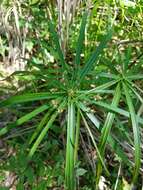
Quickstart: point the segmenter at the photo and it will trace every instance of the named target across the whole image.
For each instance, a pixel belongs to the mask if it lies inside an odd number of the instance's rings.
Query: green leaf
[[[3,190],[9,190],[9,188],[0,186],[0,189]]]
[[[58,108],[53,114],[46,125],[43,129],[38,137],[30,150],[29,154],[28,155],[29,158],[31,158],[35,152],[41,142],[52,125],[56,118],[59,114],[59,111],[64,108],[64,107],[66,103],[67,102],[63,101]]]
[[[49,23],[50,33],[52,37],[55,44],[56,50],[58,54],[60,61],[61,64],[64,71],[66,69],[67,67],[67,66],[65,62],[64,55],[60,44],[59,39],[60,39],[56,31],[55,32],[55,27],[52,22],[53,21],[49,21]]]
[[[127,84],[129,87],[140,101],[143,105],[143,99],[140,95],[135,88],[134,88],[129,84],[127,82]]]
[[[135,75],[131,75],[127,76],[127,79],[136,80],[143,79],[143,75],[142,74],[139,74]]]
[[[100,125],[100,123],[98,119],[97,119],[93,113],[86,113],[86,114],[92,123],[99,129]]]
[[[98,119],[96,117],[90,110],[91,109],[85,106],[85,105],[80,102],[78,104],[81,110],[86,113],[87,116],[92,123],[99,129],[100,125],[100,123]]]
[[[90,90],[79,91],[79,93],[81,93],[81,95],[79,95],[79,97],[82,96],[89,94],[92,94],[97,93],[106,89],[112,86],[118,82],[120,80],[115,80],[111,81],[102,85],[98,86],[97,87]]]
[[[27,102],[41,100],[47,99],[51,99],[56,98],[63,94],[63,93],[58,92],[54,93],[50,92],[42,92],[40,93],[34,93],[21,95],[13,96],[9,98],[6,100],[1,101],[0,104],[0,108],[12,105],[14,104]]]
[[[129,93],[129,89],[126,84],[126,83],[123,82],[122,84],[123,84],[124,91],[126,98],[128,106],[130,113],[131,119],[133,130],[134,139],[135,153],[135,164],[133,176],[133,183],[135,183],[139,174],[139,170],[141,165],[141,149],[140,145],[141,147],[140,136],[140,132],[137,119],[136,117],[135,110],[132,100],[132,99]]]
[[[91,56],[83,68],[80,73],[79,80],[80,78],[80,82],[82,81],[85,76],[89,73],[89,70],[90,72],[92,68],[94,63],[98,61],[100,53],[101,54],[103,50],[104,49],[111,38],[112,36],[112,32],[110,29],[107,34],[99,45],[96,49],[92,54]]]
[[[0,136],[5,134],[11,129],[24,123],[28,121],[40,113],[48,109],[50,107],[47,105],[43,105],[33,111],[27,114],[20,118],[15,122],[11,124],[9,124],[9,125],[5,127],[0,130]]]
[[[123,62],[123,73],[125,74],[128,69],[131,57],[132,49],[130,46],[126,51],[125,54],[125,60],[121,61]]]
[[[110,131],[114,121],[115,115],[114,113],[108,113],[108,114],[105,121],[104,125],[102,129],[101,136],[99,144],[99,150],[101,154],[102,158],[104,155],[104,153],[108,137],[109,137]],[[119,103],[120,98],[121,94],[121,92],[120,83],[119,83],[116,88],[113,99],[111,106],[116,106],[116,108]],[[100,161],[97,166],[96,181],[96,185],[98,185],[102,170],[102,166]]]
[[[119,79],[119,76],[115,74],[107,73],[102,72],[102,73],[97,74],[97,76],[102,77],[108,78],[111,79]]]
[[[122,109],[118,107],[111,105],[108,104],[104,102],[91,100],[90,99],[88,100],[90,104],[91,104],[91,103],[102,107],[110,111],[110,112],[117,113],[124,116],[128,118],[130,118],[130,113],[129,112]],[[143,124],[143,119],[137,115],[136,116],[136,117],[139,123]]]
[[[78,168],[76,171],[76,175],[77,177],[82,176],[86,173],[87,173],[87,170],[86,170],[82,168]]]
[[[116,67],[113,67],[113,63],[112,65],[113,61],[114,60],[110,60],[112,59],[106,57],[103,55],[102,57],[101,55],[101,60],[103,65],[107,66],[108,69],[113,73],[117,75],[119,74],[119,73]],[[113,51],[113,55],[112,56],[114,57],[116,53],[116,52]]]
[[[50,109],[44,116],[39,124],[35,130],[31,138],[30,139],[29,144],[31,144],[35,139],[38,135],[48,120],[50,115],[51,113],[52,115],[53,108],[52,110]]]
[[[120,114],[126,117],[129,117],[129,112],[126,111],[113,105],[110,105],[104,102],[91,100],[91,104],[92,103],[96,105],[100,106],[107,109],[109,111]]]
[[[77,69],[78,70],[79,70],[80,60],[80,56],[83,48],[83,44],[85,36],[85,29],[87,21],[88,13],[87,11],[86,11],[83,16],[81,25],[78,39],[77,44],[76,51],[75,62],[75,66]]]
[[[110,132],[111,128],[112,127],[115,116],[115,114],[113,113],[108,113],[108,114],[103,127],[100,141],[100,149],[103,155],[107,141],[108,136]],[[117,107],[117,106],[119,103],[120,98],[121,94],[121,91],[120,84],[118,84],[115,91],[113,99],[111,106],[116,107]]]
[[[132,82],[128,80],[126,81],[130,84],[131,84],[132,87],[134,87],[143,94],[143,90],[137,85],[135,85],[137,84]]]

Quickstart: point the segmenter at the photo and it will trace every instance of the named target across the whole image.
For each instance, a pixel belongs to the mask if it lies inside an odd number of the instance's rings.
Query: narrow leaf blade
[[[123,86],[126,98],[126,99],[130,113],[131,119],[133,130],[134,138],[135,154],[135,166],[133,176],[133,183],[135,183],[139,174],[139,170],[141,165],[141,154],[140,139],[140,132],[136,116],[135,111],[135,109],[133,105],[132,99],[129,93],[129,89],[125,83],[123,81]]]
[[[84,80],[83,79],[89,72],[92,68],[94,63],[98,61],[100,53],[101,54],[103,50],[104,49],[111,38],[112,34],[111,36],[112,33],[110,29],[109,32],[107,34],[96,49],[92,54],[91,56],[83,68],[80,73],[80,81]]]
[[[59,95],[63,94],[61,93],[52,93],[54,94],[47,92],[44,92],[40,93],[31,93],[22,95],[18,95],[14,96],[11,97],[6,100],[1,101],[0,104],[0,108],[9,106],[15,104],[19,103],[23,103],[33,101],[48,99],[56,98],[60,96]]]
[[[0,136],[5,134],[11,129],[17,126],[21,125],[26,122],[33,118],[34,117],[42,112],[43,112],[49,108],[49,106],[47,105],[43,105],[33,111],[27,114],[20,118],[15,122],[11,124],[9,124],[9,125],[5,127],[0,130]]]
[[[60,61],[61,64],[63,69],[66,69],[66,65],[67,66],[65,62],[64,55],[59,41],[59,37],[56,31],[55,32],[55,28],[52,22],[53,21],[49,21],[49,25],[50,33],[53,39],[56,49],[57,52],[59,57]]]

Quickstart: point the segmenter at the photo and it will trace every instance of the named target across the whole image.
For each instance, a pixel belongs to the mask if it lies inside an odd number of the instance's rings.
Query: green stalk
[[[75,143],[74,156],[74,166],[76,164],[78,151],[79,143],[79,139],[80,125],[80,114],[79,109],[78,107],[77,113],[77,117],[76,130]]]
[[[74,133],[75,135],[75,106],[72,100],[69,97],[68,106],[68,116],[67,120],[68,118],[67,125],[67,138],[66,155],[66,159],[65,176],[65,185],[67,190],[74,190],[75,188],[75,183],[74,166],[74,149],[75,137]]]

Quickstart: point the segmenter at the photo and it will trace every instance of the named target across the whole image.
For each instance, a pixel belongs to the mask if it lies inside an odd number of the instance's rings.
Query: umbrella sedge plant
[[[112,28],[108,29],[107,33],[86,62],[81,66],[81,55],[83,48],[86,24],[88,19],[88,12],[84,12],[82,20],[77,43],[76,54],[72,67],[66,61],[60,45],[59,38],[52,21],[49,21],[49,30],[53,40],[56,51],[58,55],[58,66],[55,74],[52,69],[48,71],[46,76],[45,74],[45,70],[39,72],[44,72],[43,76],[40,73],[40,77],[44,77],[44,80],[47,80],[48,91],[28,93],[13,96],[0,102],[0,108],[4,108],[16,104],[28,103],[36,101],[39,101],[41,105],[39,107],[23,116],[13,123],[6,126],[0,130],[0,136],[4,135],[17,126],[21,125],[41,113],[45,113],[39,124],[32,135],[29,144],[30,150],[27,158],[31,159],[36,150],[60,114],[65,113],[65,118],[67,123],[66,134],[67,132],[66,150],[65,173],[65,189],[72,190],[76,189],[76,178],[75,171],[78,158],[78,150],[80,138],[80,127],[83,125],[86,129],[94,147],[95,147],[98,158],[97,167],[95,173],[95,190],[98,184],[103,169],[108,177],[110,175],[104,160],[106,144],[110,143],[114,151],[124,160],[128,159],[119,146],[117,151],[114,147],[115,139],[110,134],[111,129],[114,124],[115,117],[121,115],[128,119],[130,119],[132,124],[133,130],[135,153],[135,158],[133,184],[135,184],[139,173],[141,156],[139,127],[143,122],[142,118],[136,114],[136,110],[132,99],[133,93],[142,103],[143,100],[137,87],[133,85],[135,80],[142,80],[143,76],[134,74],[131,72],[126,72],[127,61],[122,73],[119,72],[118,75],[114,73],[115,67],[111,72],[110,78],[108,73],[101,73],[100,77],[105,77],[108,79],[106,83],[97,86],[95,80],[95,88],[89,89],[89,87],[85,88],[84,84],[86,84],[87,76],[92,78],[91,74],[89,75],[93,69],[107,44],[111,40],[112,34]],[[104,124],[98,120],[89,107],[92,106],[100,107],[108,112]],[[100,94],[100,96],[107,94],[107,95],[111,94],[113,97],[111,105],[95,99],[95,96]],[[95,127],[102,133],[98,143],[95,139],[88,121],[90,120]],[[119,107],[121,98],[127,105],[129,110],[125,110]],[[48,76],[50,76],[50,82]],[[57,102],[54,105],[53,102]]]

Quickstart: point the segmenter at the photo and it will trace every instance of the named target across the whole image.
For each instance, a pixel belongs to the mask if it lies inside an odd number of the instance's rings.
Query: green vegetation
[[[0,61],[1,65],[0,82],[0,116],[1,120],[0,129],[0,145],[2,149],[0,155],[0,181],[1,189],[14,188],[19,190],[26,189],[38,190],[55,189],[79,190],[102,189],[124,189],[141,189],[142,163],[142,142],[143,110],[143,90],[142,33],[142,26],[143,5],[142,1],[108,1],[67,1],[46,1],[42,0],[24,1],[9,1],[3,0],[0,4],[1,23],[0,28]],[[10,177],[12,182],[7,182]]]

